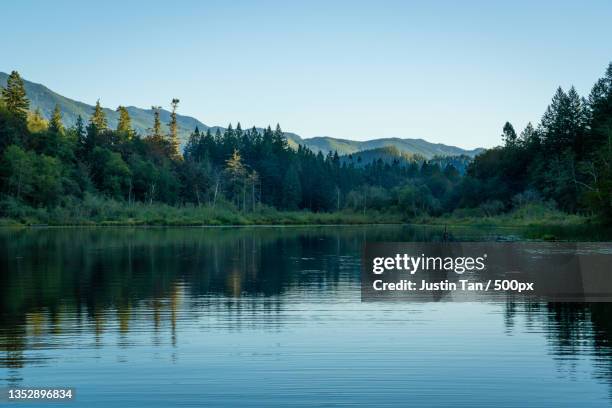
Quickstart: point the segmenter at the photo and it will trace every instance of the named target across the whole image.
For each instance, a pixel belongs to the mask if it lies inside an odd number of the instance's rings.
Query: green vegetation
[[[464,154],[460,155],[446,156],[435,155],[428,159],[424,156],[399,150],[396,146],[386,146],[377,148],[362,150],[352,154],[340,156],[341,163],[346,165],[360,167],[380,161],[386,164],[391,164],[396,163],[403,166],[409,165],[413,162],[422,162],[427,160],[431,164],[436,164],[442,169],[446,168],[450,164],[463,175],[473,158]]]
[[[458,225],[481,226],[509,227],[550,226],[576,226],[592,224],[597,224],[598,220],[591,218],[575,214],[568,214],[557,209],[549,205],[534,203],[529,203],[510,211],[493,214],[485,212],[486,206],[470,209],[458,209],[450,214],[446,214],[436,217],[424,216],[414,221],[415,223],[424,224],[445,225],[460,226]]]
[[[97,102],[86,125],[80,116],[73,125],[66,127],[58,104],[47,122],[39,111],[30,112],[24,83],[17,72],[10,73],[0,104],[0,215],[7,223],[56,224],[190,225],[421,222],[466,223],[481,225],[561,225],[612,220],[612,63],[603,78],[597,82],[588,100],[578,96],[573,88],[566,93],[559,88],[537,128],[529,124],[519,137],[509,122],[503,128],[504,146],[485,151],[469,162],[467,156],[450,158],[406,155],[389,147],[342,157],[337,152],[317,153],[302,145],[292,149],[280,127],[243,130],[239,123],[224,130],[193,130],[181,155],[179,142],[178,99],[172,99],[172,109],[164,129],[160,107],[152,107],[153,124],[144,136],[133,128],[129,110],[120,105],[115,113],[119,118],[114,129],[110,127],[106,111]]]
[[[298,135],[290,132],[283,132],[289,146],[295,149],[300,145],[307,147],[315,153],[321,151],[324,155],[330,152],[337,151],[339,155],[346,155],[360,151],[391,146],[395,147],[401,151],[419,155],[424,157],[466,155],[472,157],[483,149],[464,150],[457,147],[431,143],[421,139],[409,139],[389,138],[364,141],[345,140],[331,137],[319,137],[303,139]],[[75,126],[79,116],[86,118],[90,116],[94,107],[84,103],[67,98],[54,92],[43,85],[23,80],[24,86],[30,101],[30,111],[39,110],[44,118],[50,118],[56,106],[60,108],[65,127]],[[132,106],[125,107],[131,118],[131,126],[134,131],[142,135],[146,135],[152,127],[155,111],[158,110],[164,132],[168,130],[166,126],[170,121],[172,112],[161,108],[153,109],[142,109]],[[197,127],[202,131],[210,130],[214,134],[218,128],[222,134],[227,129],[220,127],[210,127],[192,117],[177,114],[178,134],[182,144],[186,143],[191,132]],[[119,128],[120,110],[103,109],[111,128]],[[0,71],[0,87],[6,86],[8,75]],[[261,133],[264,129],[258,129]]]
[[[407,221],[400,214],[371,211],[366,214],[346,210],[339,212],[279,211],[267,206],[260,206],[254,211],[240,212],[230,203],[226,202],[213,208],[209,205],[198,206],[191,204],[178,207],[160,203],[151,204],[139,202],[129,203],[96,195],[87,194],[83,200],[75,200],[68,204],[52,208],[33,208],[25,205],[17,199],[7,199],[3,201],[1,210],[6,218],[0,220],[0,226],[41,225],[102,225],[185,226],[254,225],[314,225],[403,223]]]
[[[86,118],[90,116],[93,110],[94,106],[65,97],[49,89],[43,85],[23,80],[24,86],[30,102],[30,111],[38,110],[43,117],[50,118],[57,106],[61,111],[63,124],[67,127],[75,126],[79,117]],[[142,109],[131,106],[125,107],[131,118],[131,126],[134,131],[144,135],[151,126],[153,117],[153,111],[149,109]],[[207,128],[200,121],[188,116],[177,115],[178,129],[180,138],[185,140],[197,125],[200,129]],[[117,128],[120,117],[120,111],[102,108],[111,128]],[[160,114],[164,129],[170,120],[171,111],[161,110]],[[0,71],[0,87],[6,87],[9,75]]]
[[[488,150],[475,158],[474,162],[469,166],[467,176],[464,181],[464,193],[460,204],[465,207],[488,206],[491,210],[506,209],[511,205],[517,207],[533,202],[549,202],[568,213],[596,214],[605,222],[612,222],[612,63],[605,76],[596,83],[588,99],[581,98],[573,87],[566,93],[559,87],[537,128],[529,124],[519,137],[510,123],[506,123],[503,130],[504,146]]]

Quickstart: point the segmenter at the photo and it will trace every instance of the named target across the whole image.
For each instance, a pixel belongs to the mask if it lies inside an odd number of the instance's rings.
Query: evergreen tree
[[[231,123],[229,123],[227,128],[223,134],[222,139],[222,153],[223,157],[230,157],[236,149],[240,149],[236,138],[236,134]]]
[[[537,134],[531,122],[528,122],[527,126],[525,128],[521,133],[520,138],[520,140],[522,144],[527,146],[532,144],[536,142],[537,140]]]
[[[517,135],[514,129],[514,128],[510,122],[506,122],[503,128],[502,138],[504,141],[506,146],[511,146],[515,144],[517,140]]]
[[[584,154],[584,136],[586,128],[588,125],[589,116],[586,99],[580,97],[573,85],[567,93],[568,101],[568,108],[565,132],[567,132],[567,142],[579,158]]]
[[[191,133],[184,150],[184,159],[191,161],[197,161],[199,158],[198,152],[201,142],[202,136],[197,125],[193,133]]]
[[[97,131],[101,132],[106,130],[108,128],[106,115],[101,106],[99,100],[97,100],[92,116],[90,118],[90,123],[96,126]]]
[[[22,121],[22,123],[26,123],[29,106],[29,101],[27,97],[23,81],[17,71],[12,71],[9,77],[8,75],[6,88],[2,89],[2,99],[5,105],[6,109]]]
[[[583,180],[586,189],[585,196],[588,206],[599,214],[604,221],[612,224],[612,63],[610,63],[603,78],[599,79],[593,88],[589,97],[588,105],[590,109],[590,128],[586,135],[584,148],[585,154],[580,166],[585,176]]]
[[[40,110],[41,109],[36,108],[34,112],[32,112],[28,115],[27,122],[27,126],[29,131],[33,133],[37,133],[45,131],[48,129],[48,122],[44,118]]]
[[[551,103],[547,108],[542,118],[540,126],[542,130],[542,141],[545,148],[551,153],[556,154],[560,154],[563,149],[569,147],[570,142],[567,137],[566,128],[567,120],[569,109],[569,100],[567,95],[560,86],[552,99]]]
[[[607,127],[611,125],[612,119],[612,63],[610,63],[603,78],[599,79],[593,87],[589,96],[588,105],[590,109],[590,117],[592,121],[592,128],[595,134],[599,134],[602,126]],[[601,140],[594,140],[595,143],[600,142]]]
[[[152,106],[151,108],[153,112],[154,117],[154,121],[153,125],[152,132],[150,135],[151,138],[158,141],[163,139],[162,131],[161,127],[160,112],[161,107],[159,106]]]
[[[49,130],[56,133],[63,133],[64,129],[62,121],[62,117],[60,108],[58,104],[56,104],[50,121],[49,124]]]
[[[133,131],[131,125],[131,118],[128,111],[126,107],[120,105],[117,109],[119,116],[117,127],[117,131],[127,135],[130,140],[133,135]]]
[[[240,122],[237,122],[237,124],[235,132],[236,139],[239,141],[241,141],[243,135],[243,131]]]
[[[277,123],[276,128],[273,134],[273,142],[277,149],[282,150],[286,149],[288,145],[287,146],[287,141],[282,130],[281,129],[280,124]]]
[[[84,148],[85,142],[85,136],[86,134],[83,120],[80,114],[77,118],[74,128],[74,132],[76,137],[77,149],[81,149]]]
[[[180,149],[179,151],[180,145],[178,134],[177,114],[176,113],[177,108],[180,101],[176,98],[174,98],[171,103],[172,107],[171,116],[170,114],[171,119],[169,124],[170,134],[170,154],[172,158],[176,160],[181,158]]]
[[[91,121],[86,128],[85,136],[83,142],[82,148],[86,158],[89,158],[89,155],[93,152],[94,148],[98,145],[99,134],[98,127]]]

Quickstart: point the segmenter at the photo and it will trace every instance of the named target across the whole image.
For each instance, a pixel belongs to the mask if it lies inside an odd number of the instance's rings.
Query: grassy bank
[[[557,226],[581,226],[587,224],[597,225],[600,222],[594,218],[578,215],[565,213],[543,204],[528,204],[512,211],[496,214],[488,214],[484,213],[479,209],[459,209],[450,214],[446,214],[436,217],[425,216],[418,219],[417,223],[436,225],[458,225],[481,226],[518,227]]]
[[[182,206],[178,207],[161,204],[125,203],[92,196],[88,196],[82,201],[50,209],[28,207],[14,201],[3,201],[1,210],[5,217],[0,219],[0,224],[5,226],[18,225],[30,226],[35,225],[75,225],[160,226],[197,226],[208,225],[212,226],[231,225],[265,225],[364,224],[400,223],[407,222],[400,214],[369,211],[365,214],[351,211],[343,211],[331,213],[316,213],[305,211],[278,211],[269,207],[262,206],[251,212],[240,212],[228,205],[220,205],[215,208],[208,206]]]
[[[282,225],[324,225],[343,224],[347,225],[400,223],[459,226],[504,226],[511,227],[534,226],[573,226],[589,224],[597,224],[596,220],[577,215],[570,215],[543,205],[528,205],[509,212],[492,215],[484,214],[479,209],[457,210],[453,213],[436,217],[426,216],[412,217],[407,214],[396,211],[387,212],[368,210],[364,213],[347,210],[330,213],[316,213],[305,211],[278,211],[269,207],[261,207],[251,212],[240,212],[228,205],[220,205],[215,208],[208,206],[183,206],[177,207],[161,204],[125,203],[89,195],[82,201],[68,203],[60,207],[50,208],[34,208],[26,206],[14,200],[5,200],[0,203],[0,209],[4,217],[0,219],[0,226],[16,226],[49,225],[56,226],[69,225],[161,226]]]

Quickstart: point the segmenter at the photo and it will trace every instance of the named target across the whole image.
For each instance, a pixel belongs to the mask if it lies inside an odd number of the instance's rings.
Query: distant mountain
[[[390,164],[396,161],[401,164],[405,164],[415,160],[418,160],[424,158],[421,156],[406,152],[400,151],[396,146],[385,146],[385,147],[363,150],[340,156],[341,163],[353,164],[358,167],[364,166],[375,161],[381,160],[385,163],[389,163]]]
[[[408,153],[404,151],[400,151],[396,146],[386,146],[377,148],[358,151],[354,153],[340,156],[341,163],[351,164],[357,167],[361,167],[376,161],[380,160],[384,163],[390,164],[397,162],[403,165],[412,162],[422,162],[426,157],[420,154]],[[443,169],[449,164],[453,166],[463,175],[472,159],[473,158],[465,154],[459,155],[438,155],[427,158],[430,162],[438,164]]]
[[[284,132],[289,144],[293,149],[301,144],[316,152],[320,151],[325,154],[330,151],[337,151],[339,155],[346,155],[361,151],[387,147],[396,147],[401,153],[416,154],[429,159],[438,156],[455,156],[464,155],[473,157],[485,149],[464,150],[458,147],[431,143],[421,139],[384,138],[365,141],[357,141],[327,137],[302,138],[294,133]],[[27,95],[30,100],[31,110],[39,109],[45,118],[50,118],[55,105],[58,104],[62,112],[65,126],[74,126],[79,115],[86,121],[93,110],[93,105],[86,104],[63,96],[49,89],[43,85],[24,80]],[[149,109],[143,109],[132,106],[127,106],[128,111],[132,119],[132,126],[139,134],[144,135],[153,125],[153,111]],[[201,130],[211,129],[214,133],[217,128],[224,132],[225,128],[216,126],[211,127],[190,116],[176,115],[179,129],[179,136],[183,144],[187,141],[189,135],[197,126]],[[114,129],[118,120],[118,113],[112,109],[104,108],[110,127]],[[164,125],[170,121],[170,112],[163,109],[159,112],[161,120]],[[6,73],[0,72],[0,86],[5,86],[8,77]]]
[[[320,150],[324,152],[337,150],[339,154],[345,155],[367,150],[389,147],[395,147],[400,151],[420,155],[428,159],[437,156],[453,156],[464,155],[474,157],[485,149],[479,148],[471,150],[466,150],[458,147],[431,143],[421,139],[382,138],[365,141],[357,141],[327,137],[314,137],[304,140],[309,148],[316,152]]]

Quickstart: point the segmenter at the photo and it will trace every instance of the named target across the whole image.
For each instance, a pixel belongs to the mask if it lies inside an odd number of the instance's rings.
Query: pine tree
[[[227,157],[231,156],[234,151],[239,148],[236,138],[236,134],[231,123],[229,123],[228,126],[224,132],[222,138],[222,153],[223,157]]]
[[[287,141],[282,130],[281,129],[280,124],[277,123],[276,129],[275,130],[273,134],[273,142],[276,147],[280,150],[286,149],[287,145]]]
[[[23,81],[17,71],[12,71],[9,77],[8,75],[6,88],[2,89],[2,99],[8,111],[12,113],[21,120],[25,124],[27,120],[27,116],[29,107],[29,101],[27,97]]]
[[[601,134],[602,129],[601,124],[605,128],[612,126],[612,63],[610,63],[603,78],[599,79],[593,87],[589,97],[588,105],[590,109],[590,114],[594,127],[593,126],[594,133]],[[594,142],[602,141],[600,139]]]
[[[511,123],[510,122],[506,122],[503,128],[502,138],[504,141],[506,146],[512,146],[516,144],[517,139],[517,135]]]
[[[236,138],[239,139],[242,137],[243,133],[243,131],[240,122],[237,122],[237,124],[235,132]]]
[[[552,99],[551,103],[547,108],[542,118],[540,126],[542,133],[542,140],[544,147],[552,153],[558,154],[564,149],[568,147],[569,141],[566,132],[566,126],[569,108],[569,99],[567,95],[560,86]]]
[[[42,132],[48,129],[48,122],[44,118],[40,110],[37,108],[35,111],[29,114],[27,120],[27,126],[31,133],[35,133]]]
[[[106,130],[108,126],[107,123],[106,115],[101,107],[99,99],[97,101],[92,115],[90,118],[90,123],[96,126],[98,131],[102,131]]]
[[[531,122],[528,122],[527,126],[525,128],[521,133],[520,136],[520,140],[522,144],[526,146],[531,145],[532,145],[538,141],[538,136]]]
[[[199,157],[199,150],[202,138],[202,136],[197,125],[195,129],[191,134],[185,147],[184,152],[184,156],[186,160],[193,161],[198,161],[202,158]]]
[[[153,139],[159,141],[163,139],[162,133],[160,115],[160,111],[161,107],[159,106],[152,106],[151,108],[153,112],[154,117],[154,121],[151,135],[149,136]]]
[[[585,151],[585,161],[581,164],[588,176],[584,179],[589,185],[585,194],[587,202],[590,208],[596,210],[603,220],[612,225],[612,63],[610,63],[603,78],[599,79],[593,88],[589,97],[590,119],[590,128],[587,134],[584,147]]]
[[[49,130],[56,133],[63,133],[64,129],[62,121],[62,117],[60,108],[58,104],[56,104],[49,124]]]
[[[589,116],[586,99],[580,97],[573,85],[567,93],[568,101],[568,109],[566,121],[565,131],[567,134],[567,141],[569,145],[579,157],[584,153],[584,135],[587,125],[588,127]]]
[[[235,131],[235,135],[238,148],[245,154],[248,154],[248,151],[249,141],[247,137],[247,132],[244,132],[241,126],[240,122],[237,122],[236,130]]]
[[[82,145],[84,140],[85,132],[85,128],[83,120],[81,115],[80,114],[77,118],[74,128],[74,132],[75,132],[78,145]]]
[[[178,131],[177,116],[176,111],[179,103],[179,99],[175,98],[171,101],[172,108],[171,115],[171,119],[169,124],[170,134],[170,146],[171,150],[170,154],[172,158],[176,160],[181,159],[180,149],[180,144],[178,136]]]
[[[126,107],[120,105],[117,109],[119,116],[117,127],[117,132],[120,132],[127,136],[128,139],[131,139],[133,135],[133,131],[131,125],[131,118],[128,111]]]
[[[93,151],[98,144],[99,134],[98,127],[91,121],[86,128],[85,136],[84,137],[82,146],[84,155],[85,154],[87,158]]]

